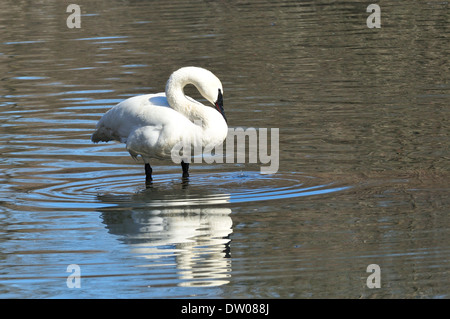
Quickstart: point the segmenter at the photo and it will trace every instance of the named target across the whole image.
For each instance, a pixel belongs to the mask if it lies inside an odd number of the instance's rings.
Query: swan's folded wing
[[[154,94],[136,96],[128,99],[121,102],[104,114],[97,124],[97,129],[93,134],[91,138],[92,142],[107,142],[113,140],[126,143],[129,135],[138,127],[149,126],[161,124],[158,118],[160,111],[156,111],[155,108],[162,109],[167,112],[175,112],[168,105],[164,93]]]
[[[135,158],[139,155],[150,158],[153,157],[161,157],[161,158],[166,156],[165,151],[161,146],[159,142],[161,136],[162,126],[143,126],[145,127],[140,127],[131,132],[126,142],[126,147],[131,156]]]

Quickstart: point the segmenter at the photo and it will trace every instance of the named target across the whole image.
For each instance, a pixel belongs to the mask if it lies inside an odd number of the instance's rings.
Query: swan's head
[[[220,80],[211,72],[203,68],[197,67],[183,67],[173,73],[171,77],[178,78],[181,83],[183,87],[188,84],[191,84],[195,86],[203,97],[209,101],[224,118],[227,122],[223,106],[223,88]],[[169,78],[169,83],[171,80]]]
[[[198,89],[202,96],[210,102],[223,117],[227,123],[227,121],[224,110],[223,103],[223,88],[220,80],[211,72],[205,69],[199,68],[195,68],[199,75],[201,79],[198,84],[194,84]]]

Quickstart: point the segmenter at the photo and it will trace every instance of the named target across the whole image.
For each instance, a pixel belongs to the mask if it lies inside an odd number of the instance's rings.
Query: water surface
[[[187,1],[77,1],[82,10],[81,29],[68,29],[65,3],[43,1],[37,6],[21,0],[0,3],[0,69],[1,73],[0,98],[0,297],[10,298],[449,298],[449,194],[449,45],[448,2],[438,1],[382,1],[381,29],[367,29],[366,3],[341,1],[221,2]],[[231,127],[280,128],[280,168],[276,174],[262,175],[258,164],[192,164],[189,182],[181,180],[181,168],[169,162],[155,161],[153,187],[145,188],[143,163],[132,159],[121,144],[91,144],[90,137],[102,113],[129,96],[163,91],[170,72],[185,65],[203,66],[214,72],[223,82],[225,111]],[[369,289],[366,284],[368,264],[379,264],[381,271],[381,289]],[[77,264],[81,271],[81,288],[67,288],[68,265]],[[191,96],[199,97],[192,87],[186,89]]]

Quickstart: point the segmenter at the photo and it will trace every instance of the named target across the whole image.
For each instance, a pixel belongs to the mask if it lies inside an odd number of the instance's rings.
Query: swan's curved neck
[[[194,85],[200,92],[199,88],[201,79],[194,73],[180,72],[174,72],[168,80],[166,87],[166,97],[170,106],[175,110],[184,115],[192,121],[200,121],[197,123],[202,123],[202,127],[209,124],[209,120],[205,111],[203,110],[207,107],[201,103],[187,97],[184,93],[184,87],[189,84]]]

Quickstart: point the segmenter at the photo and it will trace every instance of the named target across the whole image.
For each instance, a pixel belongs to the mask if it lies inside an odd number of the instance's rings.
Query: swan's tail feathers
[[[101,142],[107,142],[113,140],[117,140],[117,138],[115,138],[113,133],[112,130],[107,128],[103,126],[101,126],[92,134],[91,138],[92,142],[96,143]]]

